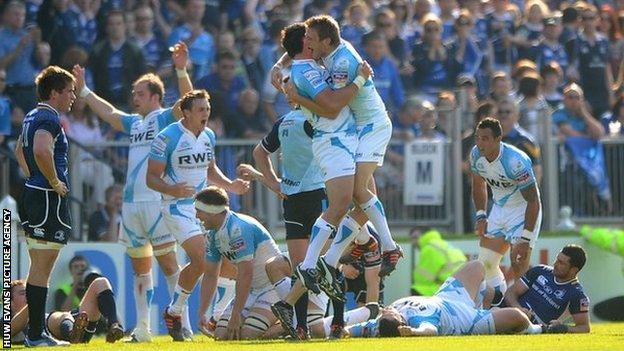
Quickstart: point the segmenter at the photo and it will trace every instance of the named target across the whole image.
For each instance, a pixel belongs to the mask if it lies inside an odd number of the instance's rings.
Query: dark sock
[[[116,307],[114,296],[112,290],[108,289],[98,294],[97,299],[98,307],[101,314],[106,318],[109,325],[118,322]]]
[[[69,341],[70,337],[70,334],[73,329],[74,325],[74,321],[72,319],[66,318],[61,321],[59,329],[60,329],[60,340]]]
[[[334,312],[331,325],[340,325],[344,326],[344,302],[337,300],[332,300],[332,304]]]
[[[47,297],[48,288],[26,284],[26,298],[28,305],[29,320],[28,327],[28,339],[35,340],[39,339],[44,329],[45,321],[45,305]]]
[[[83,337],[83,342],[85,343],[89,343],[93,336],[96,332],[98,323],[98,321],[89,321],[88,324],[87,328],[85,330]]]
[[[297,300],[294,306],[295,310],[295,314],[297,319],[297,328],[301,327],[305,330],[307,330],[307,323],[308,301],[308,293],[306,292]]]

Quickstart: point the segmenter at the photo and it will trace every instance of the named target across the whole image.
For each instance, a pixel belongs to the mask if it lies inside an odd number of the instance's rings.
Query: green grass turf
[[[87,345],[72,345],[69,350],[131,350],[190,351],[194,350],[203,351],[242,351],[247,350],[262,351],[369,351],[386,350],[390,351],[459,350],[475,351],[488,350],[498,351],[505,350],[553,351],[590,350],[624,350],[624,323],[597,323],[592,326],[593,330],[590,334],[528,335],[509,335],[407,338],[377,339],[348,339],[330,342],[321,340],[308,342],[262,341],[216,342],[202,335],[196,335],[194,341],[189,343],[175,343],[167,336],[159,336],[150,344],[126,344],[122,343],[106,344],[103,338],[97,338]]]

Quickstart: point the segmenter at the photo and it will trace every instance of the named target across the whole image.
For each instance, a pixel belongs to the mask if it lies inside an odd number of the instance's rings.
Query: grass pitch
[[[167,336],[159,336],[150,344],[130,344],[124,343],[106,344],[103,338],[97,338],[87,345],[72,345],[70,350],[125,350],[132,351],[149,350],[172,351],[317,351],[370,351],[385,350],[394,351],[457,350],[480,351],[485,350],[500,351],[504,350],[551,351],[560,350],[564,351],[579,350],[624,350],[624,323],[597,323],[592,326],[591,334],[527,335],[460,336],[444,337],[401,338],[347,339],[331,342],[322,340],[307,342],[263,341],[217,342],[202,335],[196,335],[194,342],[184,343],[175,343]]]

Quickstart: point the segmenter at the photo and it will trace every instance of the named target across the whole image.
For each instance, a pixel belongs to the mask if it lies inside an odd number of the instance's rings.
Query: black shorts
[[[52,190],[44,190],[25,186],[18,209],[21,221],[27,236],[34,239],[66,245],[72,231],[71,224],[72,222],[69,207],[69,201],[67,197],[62,197]]]
[[[364,276],[364,272],[355,279],[345,279],[346,285],[345,292],[353,292],[356,303],[367,303],[367,287],[366,282]],[[380,282],[379,302],[383,302],[383,294],[384,286],[383,282]]]
[[[313,191],[298,193],[293,195],[289,195],[283,202],[283,209],[286,232],[286,240],[299,239],[308,239],[310,235],[313,226],[316,220],[327,207],[327,197],[324,189],[318,189]]]

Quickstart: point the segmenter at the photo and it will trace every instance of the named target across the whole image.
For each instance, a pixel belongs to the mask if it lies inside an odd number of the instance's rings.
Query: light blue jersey
[[[325,89],[330,88],[328,84],[329,77],[326,70],[317,64],[314,60],[308,59],[304,60],[294,60],[291,69],[291,78],[297,88],[300,95],[315,101],[316,96]],[[320,116],[302,107],[304,115],[314,128],[315,132],[315,137],[330,133],[341,132],[355,132],[355,125],[353,115],[348,107],[343,108],[335,119],[331,119]]]
[[[207,234],[206,259],[209,262],[220,262],[222,255],[235,264],[247,261],[252,261],[253,268],[252,283],[252,289],[262,289],[268,286],[272,286],[265,271],[266,260],[281,254],[275,242],[267,230],[255,219],[249,216],[231,211],[228,211],[222,227],[218,230],[209,230]]]
[[[199,191],[205,187],[207,182],[207,169],[209,165],[214,159],[214,148],[216,141],[214,132],[210,128],[205,128],[197,137],[190,131],[180,121],[170,125],[158,134],[152,144],[149,159],[165,163],[165,174],[164,181],[169,184],[181,183],[185,182]],[[164,193],[162,197],[164,201],[170,202],[174,201],[179,204],[193,204],[193,198],[175,198]]]
[[[353,82],[358,75],[358,67],[363,61],[360,56],[350,43],[342,39],[340,45],[323,60],[325,66],[328,70],[331,84],[333,89],[339,89],[348,85]],[[389,117],[382,99],[377,91],[371,78],[369,78],[363,87],[359,90],[354,98],[350,101],[349,106],[353,113],[358,126],[372,123],[385,124],[389,123]]]
[[[480,176],[485,180],[492,190],[494,203],[502,208],[504,206],[515,207],[527,204],[520,191],[532,185],[536,182],[530,158],[524,152],[513,146],[505,143],[501,143],[499,155],[494,161],[490,162],[480,152],[477,146],[474,146],[471,152],[470,159],[471,171]]]
[[[160,201],[161,197],[160,193],[147,187],[146,180],[148,158],[152,142],[159,132],[175,121],[172,109],[159,109],[151,112],[144,118],[137,114],[128,114],[121,117],[121,120],[124,132],[130,135],[130,143],[128,159],[128,168],[124,190],[124,202],[131,203],[149,201]]]
[[[312,144],[313,129],[310,123],[306,119],[301,110],[293,110],[276,121],[272,129],[263,139],[261,144],[266,151],[270,153],[274,153],[281,148],[281,190],[285,195],[290,195],[324,188],[324,179],[321,168],[313,155]]]

